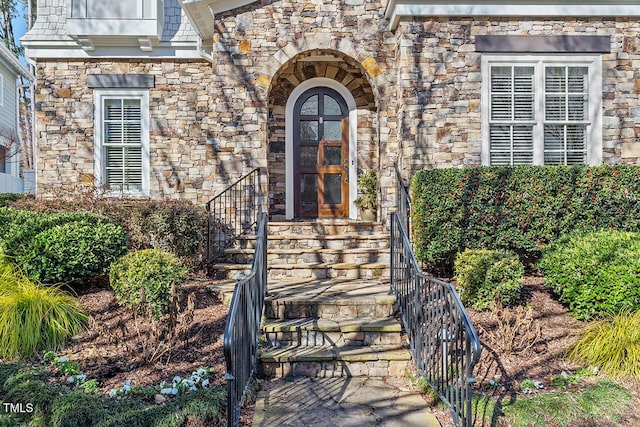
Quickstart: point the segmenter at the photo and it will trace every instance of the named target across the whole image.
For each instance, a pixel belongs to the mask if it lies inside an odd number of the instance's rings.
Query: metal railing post
[[[473,424],[471,405],[471,384],[475,381],[473,377],[473,369],[479,360],[481,349],[480,341],[466,311],[452,285],[428,276],[418,266],[408,237],[403,218],[398,211],[392,214],[391,233],[391,258],[392,262],[391,287],[397,297],[399,310],[419,374],[425,378],[449,408],[456,426],[461,427],[469,427]],[[400,279],[397,269],[402,268]],[[396,262],[402,258],[401,266]]]
[[[258,339],[262,317],[267,286],[267,214],[261,213],[258,220],[257,236],[253,262],[250,274],[239,281],[235,286],[224,332],[224,352],[226,365],[227,395],[227,426],[232,427],[237,426],[239,419],[241,407],[251,378],[257,369],[258,349]]]

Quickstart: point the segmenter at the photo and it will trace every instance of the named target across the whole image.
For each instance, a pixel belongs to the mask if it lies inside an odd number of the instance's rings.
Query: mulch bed
[[[503,402],[524,397],[519,386],[522,381],[528,379],[542,382],[545,388],[535,392],[540,393],[559,391],[551,385],[552,379],[565,373],[571,373],[582,367],[571,363],[567,360],[566,352],[579,337],[579,333],[585,324],[568,315],[566,308],[555,299],[544,285],[544,278],[531,276],[525,278],[523,285],[524,306],[480,312],[471,309],[467,310],[482,343],[482,357],[475,370],[479,390]],[[600,421],[577,422],[571,427],[635,427],[640,426],[640,415],[631,410],[621,422],[611,423]],[[635,396],[630,408],[640,408],[640,397],[638,384],[628,383],[624,384]],[[434,408],[443,427],[453,426],[448,410]],[[568,385],[567,391],[577,391],[595,381],[594,379],[577,385]],[[475,426],[491,425],[476,418]],[[497,426],[508,426],[506,422],[500,418]],[[496,388],[490,388],[486,385],[493,379]],[[504,333],[497,333],[498,329]]]
[[[193,319],[184,338],[168,353],[153,363],[145,363],[140,353],[139,336],[149,325],[139,321],[137,330],[131,311],[116,304],[112,290],[103,287],[82,291],[78,298],[91,315],[91,325],[88,330],[73,338],[69,346],[59,353],[80,364],[83,371],[88,377],[97,379],[104,393],[122,386],[125,381],[131,381],[132,385],[157,386],[162,381],[170,381],[176,374],[184,378],[203,365],[214,369],[211,379],[212,385],[224,386],[225,367],[222,338],[228,307],[221,303],[212,280],[202,277],[193,277],[183,287],[185,294],[194,293],[196,304]],[[540,381],[548,387],[542,392],[554,390],[549,386],[553,377],[578,369],[566,360],[565,351],[576,340],[583,323],[568,315],[565,308],[554,299],[538,277],[528,277],[524,286],[526,309],[503,309],[501,318],[497,317],[495,311],[483,312],[468,311],[480,337],[483,347],[482,358],[476,369],[477,382],[482,385],[493,379],[501,385],[494,390],[482,390],[506,401],[514,397],[521,397],[519,385],[525,379]],[[433,408],[443,427],[451,425],[449,410]],[[243,412],[241,426],[250,426],[253,415],[253,406],[251,402]],[[620,426],[640,426],[640,415],[630,413]],[[636,402],[631,406],[640,407],[637,384],[625,384],[633,391]],[[494,334],[500,326],[512,338]],[[513,328],[520,324],[518,332]],[[517,334],[525,334],[524,339]]]

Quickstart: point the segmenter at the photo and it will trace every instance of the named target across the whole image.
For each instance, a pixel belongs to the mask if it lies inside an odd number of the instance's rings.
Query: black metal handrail
[[[241,407],[249,382],[257,367],[258,340],[267,286],[267,217],[266,213],[259,214],[256,248],[251,273],[236,284],[228,314],[224,334],[224,352],[226,363],[227,399],[227,426],[232,427],[237,426],[239,420]]]
[[[397,211],[404,223],[407,231],[407,235],[411,238],[411,222],[410,218],[411,212],[411,198],[408,189],[405,185],[396,162],[394,166],[396,178],[396,205]]]
[[[403,221],[398,213],[393,213],[391,221],[391,287],[397,298],[399,309],[418,371],[428,382],[450,409],[455,425],[469,427],[473,425],[472,410],[472,393],[471,386],[474,382],[473,369],[480,357],[481,347],[478,336],[452,284],[430,277],[421,270],[417,263]]]
[[[258,216],[262,211],[262,206],[260,202],[260,169],[256,168],[236,181],[219,194],[206,203],[207,221],[207,227],[205,255],[207,267],[211,265],[237,238],[251,229],[256,225]]]

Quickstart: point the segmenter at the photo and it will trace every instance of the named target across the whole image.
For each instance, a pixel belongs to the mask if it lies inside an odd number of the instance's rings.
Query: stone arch
[[[350,60],[358,64],[376,94],[376,98],[383,93],[387,83],[387,79],[383,70],[373,55],[363,48],[358,49],[356,45],[348,39],[332,36],[328,33],[323,33],[307,38],[302,38],[295,42],[288,44],[273,55],[262,68],[258,75],[257,84],[264,92],[269,93],[273,86],[274,80],[284,67],[302,54],[315,51],[332,51],[350,58]]]

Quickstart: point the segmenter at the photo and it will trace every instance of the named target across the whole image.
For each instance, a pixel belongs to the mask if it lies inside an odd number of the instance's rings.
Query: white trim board
[[[348,89],[338,82],[329,78],[321,77],[308,79],[296,87],[292,92],[287,101],[285,112],[285,145],[286,195],[285,193],[286,219],[289,220],[294,219],[294,181],[293,177],[294,171],[293,146],[293,119],[294,107],[297,100],[303,93],[310,89],[317,87],[327,87],[336,91],[342,96],[347,104],[349,114],[349,219],[357,219],[357,210],[355,204],[355,200],[357,196],[357,111],[355,99]]]
[[[509,1],[488,1],[474,2],[454,0],[448,1],[411,1],[393,0],[388,3],[385,14],[391,25],[391,29],[396,29],[402,17],[427,16],[486,16],[515,17],[597,17],[621,17],[640,16],[640,1],[634,0],[602,1],[585,0],[579,1],[543,1],[529,2],[513,0]]]

